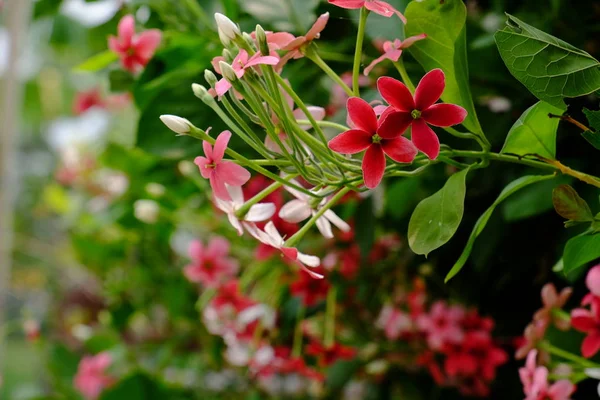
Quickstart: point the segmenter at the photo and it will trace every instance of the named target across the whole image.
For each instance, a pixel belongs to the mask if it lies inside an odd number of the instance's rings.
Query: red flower
[[[412,125],[412,141],[416,147],[431,159],[436,159],[439,153],[440,145],[438,137],[428,124],[440,127],[447,127],[461,123],[467,117],[467,110],[457,105],[443,103],[439,104],[434,104],[441,96],[445,88],[445,75],[441,69],[434,69],[426,74],[421,80],[416,88],[414,98],[404,83],[389,77],[381,77],[378,81],[378,88],[381,95],[393,109],[386,111],[382,118],[397,114],[394,120],[399,126],[398,130],[402,132]]]
[[[408,125],[403,123],[405,114],[398,112],[393,112],[378,120],[375,111],[367,102],[359,98],[353,97],[348,100],[347,107],[349,116],[356,127],[340,134],[329,142],[329,147],[334,151],[345,154],[354,154],[366,150],[362,164],[363,176],[365,184],[368,188],[372,189],[378,186],[384,174],[386,162],[384,153],[398,163],[411,163],[418,152],[415,146],[407,139],[401,136]]]
[[[321,343],[316,341],[313,341],[306,346],[306,354],[316,357],[320,366],[322,367],[326,367],[334,363],[338,360],[350,360],[356,355],[356,349],[336,343],[334,345],[327,347]]]
[[[162,33],[156,29],[151,29],[135,35],[135,21],[133,15],[126,15],[120,21],[118,27],[118,37],[110,36],[108,40],[109,49],[118,54],[124,68],[130,72],[134,73],[145,67],[153,56],[162,39]]]
[[[73,106],[73,113],[76,115],[80,115],[90,109],[94,107],[105,108],[106,104],[98,88],[95,88],[88,91],[80,92],[76,94]]]
[[[590,310],[582,308],[572,310],[571,315],[571,325],[577,330],[588,334],[582,343],[581,352],[584,357],[589,358],[595,355],[600,349],[600,299],[594,297],[589,300],[591,303],[591,308]]]
[[[313,279],[308,273],[300,272],[296,281],[293,282],[290,286],[290,291],[293,296],[300,297],[304,305],[308,307],[315,305],[326,297],[330,287],[329,282],[324,279]]]
[[[329,0],[329,3],[346,9],[358,9],[364,7],[373,12],[386,17],[390,17],[395,14],[406,24],[406,18],[401,13],[388,3],[380,0]]]

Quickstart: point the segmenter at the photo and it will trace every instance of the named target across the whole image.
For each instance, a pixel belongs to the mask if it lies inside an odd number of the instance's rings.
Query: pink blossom
[[[278,57],[270,56],[262,56],[259,52],[250,57],[247,51],[242,49],[234,59],[232,63],[232,67],[238,79],[240,79],[244,76],[247,69],[260,65],[277,65],[279,61]],[[216,83],[215,88],[216,94],[220,97],[224,95],[232,86],[230,82],[227,79],[223,78]],[[222,73],[219,68],[216,72]]]
[[[388,340],[395,340],[401,337],[405,333],[409,333],[413,331],[414,327],[413,321],[409,314],[401,310],[396,309],[390,305],[387,305],[383,307],[376,323],[378,327],[383,329]]]
[[[156,29],[151,29],[135,35],[135,21],[133,15],[126,15],[120,21],[118,27],[118,37],[110,36],[108,40],[109,49],[118,54],[124,68],[130,72],[134,73],[145,67],[153,56],[162,39],[162,33]]]
[[[200,156],[195,158],[194,162],[199,168],[202,175],[205,179],[209,179],[211,186],[216,197],[228,201],[232,201],[231,197],[226,187],[226,184],[232,186],[241,186],[247,182],[251,176],[247,170],[231,161],[224,161],[223,157],[227,148],[228,143],[231,137],[231,132],[227,131],[223,131],[216,139],[214,149],[207,140],[203,142],[205,157]]]
[[[237,231],[240,236],[244,233],[244,227],[252,230],[256,229],[255,222],[260,222],[265,221],[270,218],[275,214],[276,208],[275,204],[270,202],[260,203],[252,205],[241,221],[235,213],[244,205],[244,197],[242,189],[240,186],[232,186],[226,185],[226,188],[231,198],[230,201],[220,199],[215,196],[214,202],[218,209],[226,213],[230,223]]]
[[[560,330],[568,330],[570,326],[570,322],[569,319],[563,319],[554,315],[553,311],[562,309],[562,308],[566,303],[572,293],[572,289],[568,287],[563,289],[559,294],[556,289],[556,288],[552,283],[548,283],[542,288],[541,295],[543,304],[543,308],[539,309],[534,315],[534,320],[538,321],[541,320],[545,321],[549,325],[552,321]]]
[[[97,399],[103,390],[114,383],[114,378],[106,374],[106,370],[112,362],[111,356],[108,353],[104,352],[93,356],[87,356],[82,359],[79,364],[77,373],[74,378],[74,385],[76,389],[80,391],[85,398],[89,400],[93,400]]]
[[[548,383],[548,369],[543,366],[537,366],[536,363],[537,350],[532,350],[527,357],[526,366],[520,369],[519,373],[526,397],[526,400],[569,400],[571,395],[575,392],[576,387],[569,380],[560,380],[552,384]]]
[[[385,41],[383,44],[383,55],[373,61],[369,66],[365,68],[364,75],[368,75],[376,65],[382,62],[387,59],[396,62],[399,60],[403,50],[409,47],[417,41],[425,39],[427,36],[425,33],[418,35],[410,37],[402,41],[400,39],[396,39],[393,41]]]
[[[325,28],[329,19],[329,13],[323,13],[317,20],[310,29],[305,36],[299,36],[282,47],[281,49],[288,52],[281,58],[277,68],[281,68],[291,59],[298,59],[304,57],[304,50],[312,41],[319,38],[321,33]]]
[[[73,105],[73,113],[76,115],[80,115],[93,107],[104,108],[106,107],[106,103],[103,98],[98,88],[95,88],[88,91],[80,92],[76,94],[75,99]]]
[[[380,0],[329,0],[329,3],[346,9],[358,9],[364,7],[370,11],[375,13],[386,17],[390,17],[395,14],[406,24],[406,19],[402,13],[401,13],[388,3],[384,1]]]
[[[465,315],[464,308],[457,306],[449,306],[442,301],[437,301],[431,308],[428,314],[421,314],[417,319],[417,325],[420,330],[426,333],[428,343],[431,348],[436,350],[441,349],[445,343],[458,344],[464,339],[464,333],[460,324]]]
[[[185,276],[192,282],[202,283],[206,287],[215,287],[232,277],[237,273],[239,265],[237,261],[228,257],[230,246],[229,241],[222,237],[213,237],[205,248],[201,241],[195,240],[190,244],[189,253],[192,263],[185,267],[184,272]]]
[[[577,330],[587,334],[586,338],[583,340],[581,348],[582,355],[587,358],[594,356],[600,349],[600,299],[596,298],[592,298],[590,301],[590,309],[582,308],[578,308],[571,311],[571,325]]]
[[[523,336],[522,341],[515,354],[515,359],[522,359],[526,357],[529,352],[533,349],[535,349],[539,342],[544,338],[548,325],[548,321],[543,319],[539,320],[535,320],[526,326]]]
[[[590,269],[586,277],[586,285],[590,291],[592,295],[600,298],[600,264]]]

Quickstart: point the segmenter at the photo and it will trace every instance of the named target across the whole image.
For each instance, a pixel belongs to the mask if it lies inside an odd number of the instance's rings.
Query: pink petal
[[[390,107],[385,105],[378,105],[374,107],[374,112],[375,110],[376,115],[380,117],[380,120],[383,114],[387,114],[386,111],[391,108],[394,112],[393,108]]]
[[[558,294],[556,289],[553,283],[549,283],[545,285],[544,285],[541,291],[541,297],[544,305],[548,307],[552,307],[557,303],[558,299]]]
[[[597,324],[592,314],[589,310],[580,308],[571,311],[571,325],[577,330],[584,332],[591,332],[595,330],[597,326]]]
[[[188,255],[192,260],[197,261],[201,260],[203,258],[204,252],[204,247],[202,242],[198,240],[193,240],[190,244],[188,250]]]
[[[231,137],[231,132],[226,130],[221,133],[216,139],[211,159],[216,163],[219,163],[223,158],[226,149],[229,141]]]
[[[206,158],[212,160],[213,156],[213,150],[212,146],[209,142],[205,141],[203,141],[203,148]]]
[[[307,38],[304,36],[300,36],[298,37],[297,37],[286,45],[284,46],[282,50],[291,51],[282,58],[281,59],[280,64],[281,62],[285,63],[286,62],[293,57],[296,58],[296,56],[295,52],[291,52],[296,49],[297,49],[305,43],[307,42]]]
[[[406,24],[407,21],[403,14],[401,13],[391,5],[389,3],[379,0],[374,0],[370,3],[366,1],[365,7],[370,10],[374,12],[384,16],[389,17],[395,14],[402,20],[402,22]],[[369,8],[370,4],[372,4],[372,8]]]
[[[415,104],[411,93],[404,83],[389,77],[380,77],[377,82],[378,89],[382,97],[394,108],[399,111],[412,112],[415,108]]]
[[[245,169],[234,162],[230,161],[223,161],[215,168],[218,173],[219,177],[226,183],[231,186],[242,186],[249,180],[251,176],[250,172]]]
[[[322,107],[312,106],[307,106],[307,109],[312,117],[317,121],[321,121],[325,118],[326,114],[326,110]],[[308,119],[306,115],[302,109],[297,109],[295,110],[294,110],[293,114],[296,119]]]
[[[118,37],[113,36],[109,36],[108,41],[108,46],[110,50],[120,55],[126,55],[126,50],[127,52],[128,47],[123,46],[120,42]]]
[[[279,62],[279,58],[272,56],[262,56],[261,57],[259,53],[257,53],[245,64],[244,68],[248,68],[254,66],[263,64],[266,65],[277,65]]]
[[[313,25],[306,35],[306,39],[307,41],[311,41],[319,37],[319,35],[325,28],[329,19],[329,12],[322,14]]]
[[[345,9],[357,9],[361,8],[365,5],[366,1],[364,0],[329,0],[329,3]]]
[[[593,332],[586,337],[582,343],[581,351],[584,357],[589,358],[595,355],[600,349],[600,333],[596,332]]]
[[[384,61],[387,59],[391,59],[387,52],[386,53],[372,61],[364,70],[364,75],[368,77],[369,74],[375,66]],[[401,53],[401,50],[399,55],[398,53],[398,59],[399,57]],[[396,61],[399,59],[394,60]]]
[[[371,133],[375,133],[378,125],[377,117],[372,107],[363,99],[356,97],[352,97],[348,99],[347,104],[348,115],[358,129]]]
[[[384,140],[381,142],[381,146],[385,154],[395,161],[402,163],[411,163],[414,159],[418,152],[417,148],[414,145],[410,140],[402,136],[394,139]]]
[[[206,256],[209,258],[222,258],[228,255],[230,248],[230,244],[228,240],[222,237],[213,237],[210,241],[206,250]]]
[[[428,36],[424,33],[419,35],[418,35],[407,38],[403,41],[402,40],[401,48],[404,49],[408,48],[416,42],[420,40],[422,40],[426,38]]]
[[[554,400],[568,400],[569,396],[573,394],[575,390],[575,386],[568,380],[561,380],[556,382],[550,387],[548,391],[548,395]]]
[[[297,260],[298,252],[299,251],[295,248],[291,248],[283,247],[280,249],[283,254],[288,258],[295,261]]]
[[[367,150],[364,156],[362,164],[363,176],[366,188],[372,189],[378,186],[382,179],[384,174],[386,163],[385,157],[381,145],[372,145]]]
[[[438,100],[441,96],[445,87],[445,76],[442,70],[438,68],[430,71],[425,75],[423,77],[419,83],[415,91],[415,103],[418,110],[424,111]]]
[[[379,127],[377,130],[377,134],[384,139],[392,139],[402,135],[413,122],[414,120],[410,113],[404,112],[395,112],[391,113],[386,113],[386,115],[381,117]]]
[[[420,118],[413,121],[412,128],[412,134],[411,138],[413,143],[419,150],[427,155],[431,160],[436,159],[439,153],[440,147],[439,139],[435,133],[422,118]]]
[[[225,181],[217,174],[215,169],[215,172],[210,176],[209,180],[215,196],[216,197],[222,200],[231,201],[231,197],[227,190],[225,185]]]
[[[324,275],[317,273],[313,271],[309,268],[305,267],[304,265],[300,263],[301,266],[303,270],[307,273],[314,279],[323,279],[324,277]]]
[[[135,33],[135,21],[133,15],[125,15],[120,21],[118,25],[118,37],[119,41],[123,47],[127,48],[131,46],[132,40]]]
[[[591,293],[596,296],[600,296],[600,265],[597,265],[589,270],[586,279],[586,284]]]
[[[238,54],[234,59],[231,64],[235,71],[236,70],[242,68],[246,65],[249,59],[249,55],[247,51],[242,49],[241,49]]]
[[[421,115],[425,121],[432,125],[442,127],[446,127],[462,123],[467,115],[467,111],[463,108],[457,105],[444,103],[435,104],[424,110]]]
[[[211,61],[211,63],[213,67],[218,74],[222,75],[222,73],[220,67],[220,63],[221,61],[226,62],[225,58],[222,56],[216,56],[218,57],[214,57]]]
[[[199,170],[200,171],[203,178],[208,179],[209,179],[214,170],[213,166],[210,166],[211,162],[205,157],[199,156],[195,158],[194,163],[198,166]]]
[[[229,91],[232,86],[230,82],[228,82],[225,78],[221,78],[217,83],[216,82],[215,89],[217,96],[221,97],[222,96]]]
[[[139,34],[135,40],[134,47],[137,55],[142,58],[146,60],[151,59],[160,43],[162,39],[162,31],[155,29],[151,29]]]
[[[329,148],[341,154],[355,154],[367,149],[372,143],[372,135],[362,130],[354,129],[342,133],[330,140],[328,144]]]
[[[276,33],[267,33],[267,41],[270,46],[270,48],[274,50],[278,50],[284,47],[288,44],[295,39],[295,36],[289,33],[285,32],[278,32]]]

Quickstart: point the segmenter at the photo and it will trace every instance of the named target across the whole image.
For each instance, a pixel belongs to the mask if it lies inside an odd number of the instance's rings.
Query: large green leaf
[[[545,102],[541,101],[526,110],[510,129],[501,153],[509,153],[521,156],[536,154],[540,156],[553,159],[556,152],[556,133],[558,126],[559,118],[549,118],[548,113],[558,114],[562,114],[561,110]]]
[[[537,98],[564,110],[566,108],[563,99],[586,95],[600,89],[600,63],[588,53],[531,26],[508,14],[508,24],[494,35],[501,56],[512,75],[531,91]]]
[[[466,128],[475,133],[482,134],[482,130],[477,117],[470,90],[467,60],[465,24],[466,20],[466,8],[463,2],[459,0],[447,0],[442,2],[438,0],[425,0],[420,2],[412,1],[406,9],[405,15],[408,21],[405,27],[405,37],[426,33],[428,38],[417,42],[408,49],[421,65],[428,71],[435,68],[441,68],[446,76],[446,87],[442,97],[443,101],[460,105],[468,111],[468,115],[463,124]]]
[[[570,274],[575,272],[580,268],[584,266],[588,263],[600,258],[600,234],[596,234],[594,235],[590,235],[578,236],[571,239],[566,244],[563,257],[564,269],[565,274]]]
[[[466,177],[469,169],[465,169],[451,176],[442,189],[419,203],[410,219],[408,231],[409,246],[417,254],[427,255],[450,240],[457,230],[463,216],[466,190]]]
[[[542,181],[554,178],[554,175],[549,175],[545,176],[524,176],[512,182],[504,188],[496,200],[481,216],[476,223],[461,256],[446,276],[445,281],[447,282],[459,273],[465,264],[469,257],[476,239],[481,234],[488,222],[493,212],[499,204],[514,193],[529,185]]]

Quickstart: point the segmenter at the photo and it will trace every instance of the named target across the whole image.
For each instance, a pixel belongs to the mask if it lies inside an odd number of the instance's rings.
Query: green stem
[[[330,121],[315,121],[318,126],[324,127],[328,127],[336,129],[342,131],[346,131],[350,129],[349,127]],[[310,125],[312,121],[308,120],[297,120],[297,123],[301,125]]]
[[[293,247],[308,231],[325,212],[339,202],[340,199],[350,191],[350,188],[344,187],[333,197],[315,213],[311,219],[297,232],[284,243],[283,247]]]
[[[486,159],[511,163],[520,164],[532,167],[557,171],[558,167],[538,161],[521,158],[515,156],[490,152],[480,151],[451,150],[450,150],[448,151],[443,151],[442,153],[451,157],[465,157]]]
[[[540,348],[547,351],[551,354],[576,363],[587,368],[599,368],[600,364],[598,364],[585,358],[578,356],[567,351],[554,346],[548,342],[543,342],[540,344]]]
[[[362,58],[363,43],[365,34],[366,23],[369,12],[365,7],[362,7],[360,13],[360,18],[359,22],[357,38],[355,51],[353,69],[353,90],[354,96],[359,97],[360,95],[359,79],[361,62]]]
[[[325,325],[324,344],[326,348],[330,348],[334,345],[335,341],[335,322],[336,314],[335,310],[336,306],[337,288],[332,285],[328,292],[326,302],[326,312]]]
[[[324,62],[316,52],[317,51],[308,51],[305,56],[312,61],[319,67],[335,82],[345,91],[348,96],[353,96],[354,94],[352,90],[346,85],[340,76],[328,66],[328,64]]]
[[[303,304],[300,304],[297,315],[296,325],[295,327],[293,343],[293,349],[292,356],[296,358],[301,356],[302,352],[303,331],[302,327],[303,319],[304,321],[305,308]]]
[[[394,65],[400,74],[402,79],[411,92],[414,94],[415,90],[415,87],[410,78],[407,72],[403,62],[402,57],[396,62],[394,62]]]

